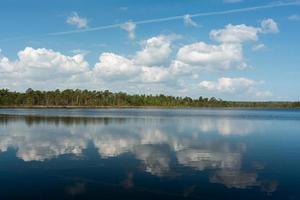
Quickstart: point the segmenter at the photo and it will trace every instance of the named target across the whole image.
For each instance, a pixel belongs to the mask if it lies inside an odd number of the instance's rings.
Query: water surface
[[[142,199],[286,199],[300,199],[300,110],[272,110],[172,109],[16,109],[0,109],[0,199]]]

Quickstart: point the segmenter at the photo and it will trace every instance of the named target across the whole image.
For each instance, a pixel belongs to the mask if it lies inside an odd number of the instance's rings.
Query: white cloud
[[[263,10],[272,8],[276,8],[292,6],[298,6],[300,3],[295,1],[296,2],[282,2],[278,1],[278,2],[270,4],[260,5],[262,6],[257,6],[242,8],[226,10],[215,11],[211,12],[206,12],[196,13],[190,16],[194,18],[205,16],[220,16],[233,15],[231,14],[236,13],[253,12],[259,10]],[[98,30],[112,29],[119,28],[121,24],[111,24],[109,25],[108,25],[93,27],[82,30],[79,32],[76,30],[58,32],[48,33],[48,35],[60,35],[75,34],[87,32],[100,31]],[[159,23],[163,21],[166,22],[166,21],[181,20],[185,16],[183,15],[179,15],[175,16],[170,16],[159,18],[155,18],[147,20],[133,21],[133,23],[138,24],[146,24]]]
[[[2,50],[0,48],[0,76],[1,78],[1,74],[6,73],[12,72],[14,69],[13,63],[11,63],[9,59],[1,54]]]
[[[278,33],[279,31],[278,25],[277,24],[273,19],[269,18],[268,19],[264,19],[261,23],[261,32],[264,33]]]
[[[288,18],[289,20],[294,21],[300,21],[300,15],[294,14],[292,16],[291,14]]]
[[[220,78],[216,81],[203,81],[199,83],[199,87],[204,90],[215,93],[226,93],[234,95],[246,95],[252,99],[266,99],[273,96],[272,92],[267,90],[263,91],[258,89],[257,86],[264,83],[264,81],[258,81],[242,77],[235,78],[223,77],[221,78]]]
[[[87,28],[88,24],[88,20],[86,18],[82,17],[79,16],[77,12],[71,12],[73,13],[69,16],[68,17],[66,21],[68,24],[76,26],[78,28]]]
[[[211,39],[221,43],[240,43],[248,41],[256,41],[258,40],[258,36],[259,28],[254,27],[250,26],[246,26],[245,24],[237,25],[228,24],[224,29],[214,30],[213,29],[210,33],[210,37]]]
[[[261,27],[258,27],[248,26],[244,24],[239,25],[235,25],[229,24],[223,29],[212,30],[210,33],[210,38],[215,41],[222,43],[241,43],[249,41],[257,41],[258,39],[258,34],[261,33],[278,33],[279,29],[277,24],[273,19],[269,18],[268,19],[264,19],[261,23]]]
[[[124,81],[126,79],[127,81],[145,83],[154,83],[163,81],[166,79],[170,69],[166,66],[170,55],[172,51],[171,46],[171,41],[179,37],[175,35],[161,35],[156,37],[153,37],[143,42],[143,49],[137,52],[133,58],[126,58],[126,57],[111,53],[102,53],[99,58],[99,62],[95,64],[95,68],[93,70],[93,74],[95,77],[102,78],[108,80],[120,80]]]
[[[177,55],[176,60],[180,62],[173,61],[171,66],[172,70],[175,70],[177,74],[179,69],[186,71],[184,72],[193,71],[194,73],[198,70],[219,70],[240,69],[244,69],[248,67],[243,55],[243,43],[249,41],[259,41],[259,33],[274,33],[279,31],[277,25],[275,21],[271,19],[262,20],[261,27],[248,26],[244,24],[238,25],[234,25],[230,24],[226,26],[222,29],[217,29],[210,31],[210,38],[214,41],[221,43],[216,45],[203,42],[199,42],[184,46],[179,49]],[[258,46],[254,47],[254,51],[263,48],[262,43]]]
[[[84,60],[84,55],[79,54],[72,56],[67,56],[49,49],[42,48],[34,49],[30,47],[26,47],[26,48],[18,53],[18,60],[16,63],[16,67],[18,71],[20,71],[26,75],[33,77],[40,78],[39,75],[42,78],[50,77],[52,75],[61,75],[81,73],[88,70],[88,62]]]
[[[68,56],[61,53],[53,51],[54,50],[44,48],[34,49],[30,47],[27,47],[23,50],[18,52],[18,58],[14,61],[9,61],[7,57],[0,56],[0,83],[1,87],[6,87],[11,88],[15,90],[20,88],[33,87],[42,89],[46,89],[56,87],[68,87],[67,83],[73,76],[81,74],[87,72],[89,69],[89,64],[85,60],[83,55],[79,54],[72,56]]]
[[[262,22],[262,27],[258,27],[248,26],[244,24],[238,25],[234,25],[230,24],[226,26],[222,29],[212,30],[210,33],[210,38],[215,41],[221,43],[216,45],[212,44],[208,44],[204,42],[199,42],[184,46],[179,49],[177,53],[176,60],[172,62],[171,67],[171,71],[175,74],[184,73],[182,74],[194,73],[192,74],[198,73],[203,70],[213,71],[216,70],[243,69],[249,67],[244,58],[243,53],[243,43],[249,41],[259,41],[258,34],[261,33],[274,33],[278,28],[275,21],[271,19],[267,19]],[[263,49],[264,45],[263,44],[259,44],[252,49],[255,50]]]
[[[136,157],[136,158],[144,162],[145,167],[145,171],[151,174],[158,176],[163,176],[167,174],[170,170],[170,162],[171,160],[167,152],[163,149],[161,147],[149,145],[141,145],[143,146],[136,147],[134,152]]]
[[[130,39],[135,39],[135,34],[136,24],[134,22],[130,21],[127,22],[121,25],[121,28],[127,32],[128,32],[128,35]]]
[[[95,66],[93,70],[95,76],[106,79],[119,79],[130,78],[137,74],[139,69],[136,65],[134,65],[133,61],[122,56],[112,53],[102,53],[99,58],[99,62],[95,64]]]
[[[195,21],[194,22],[189,14],[188,14],[183,17],[184,23],[186,26],[190,26],[197,27],[198,25]]]
[[[174,74],[172,75],[181,76],[191,74],[191,73],[193,69],[192,65],[191,67],[190,65],[178,60],[173,60],[171,64],[170,65],[170,73]]]
[[[142,72],[140,76],[142,82],[160,82],[166,79],[168,79],[167,78],[169,74],[168,69],[159,67],[143,67],[142,70]]]
[[[201,132],[216,132],[222,135],[246,135],[252,132],[255,132],[255,127],[253,121],[249,120],[232,119],[222,118],[218,118],[208,117],[197,121],[197,123]]]
[[[219,79],[215,82],[211,81],[203,81],[199,83],[200,88],[210,91],[214,91],[221,92],[230,93],[243,92],[247,91],[252,87],[258,84],[259,82],[249,79],[242,77],[236,78],[232,78],[224,77]]]
[[[162,35],[157,37],[153,37],[145,41],[144,48],[140,51],[137,52],[135,58],[135,62],[141,65],[153,66],[154,65],[161,65],[166,63],[166,61],[169,57],[172,51],[171,46],[171,42],[174,38],[175,37]]]
[[[192,147],[176,152],[176,157],[178,161],[181,165],[187,166],[201,171],[207,169],[227,169],[233,171],[234,171],[240,168],[242,156],[242,152],[238,151],[234,152],[230,152],[233,151],[229,148],[227,151],[221,151],[215,148],[216,144],[212,143],[211,142],[211,147],[207,148],[207,147],[198,148]],[[227,143],[221,144],[223,143],[217,145],[225,146],[226,144]]]
[[[253,172],[246,172],[238,170],[233,171],[233,170],[228,169],[226,170],[220,170],[215,172],[215,174],[210,177],[210,182],[213,183],[217,183],[224,184],[227,188],[231,188],[244,189],[260,185],[260,183],[258,180],[257,173]]]
[[[226,43],[218,45],[213,45],[207,44],[203,42],[200,42],[189,45],[184,46],[180,48],[177,54],[177,60],[192,66],[196,66],[202,69],[215,70],[213,69],[222,70],[227,70],[233,68],[242,69],[246,67],[246,65],[243,60],[242,48],[240,44],[232,44]]]
[[[160,82],[167,78],[168,74],[168,69],[161,67],[149,67],[135,64],[133,60],[111,53],[103,53],[98,60],[101,62],[96,63],[95,67],[93,71],[92,75],[95,80],[100,79],[115,81],[124,81],[144,83],[151,83]]]
[[[128,137],[128,133],[125,132],[123,135],[118,134],[119,130],[115,130],[118,132],[114,133],[108,132],[102,134],[94,135],[91,137],[96,148],[98,148],[98,151],[102,158],[114,157],[119,155],[125,152],[132,151],[134,146],[139,144],[139,142],[138,138],[134,137]]]
[[[180,36],[174,35],[159,35],[148,39],[142,42],[142,49],[131,55],[121,55],[110,52],[104,52],[99,55],[99,61],[90,68],[88,63],[84,57],[85,51],[75,49],[73,57],[50,49],[42,48],[35,49],[31,47],[27,47],[18,53],[18,59],[11,61],[0,53],[0,86],[15,89],[24,89],[28,87],[32,87],[36,89],[71,88],[78,88],[121,90],[128,92],[137,91],[142,93],[151,91],[147,88],[151,84],[154,92],[160,91],[175,95],[184,95],[188,92],[199,90],[198,83],[203,74],[216,71],[233,70],[240,70],[248,67],[243,54],[243,44],[247,41],[259,41],[258,36],[262,28],[243,25],[233,25],[229,24],[222,29],[216,30],[211,30],[210,35],[211,39],[218,42],[213,44],[201,41],[181,46],[176,48],[177,45],[172,43]],[[218,92],[222,91],[234,93],[237,91],[248,91],[248,89],[255,86],[256,82],[252,80],[244,78],[222,78],[215,82],[209,81],[204,81],[199,84],[205,90]],[[268,94],[258,90],[253,90],[252,95],[258,98],[262,96],[268,96]],[[134,33],[135,25],[127,25],[125,29]],[[255,50],[262,48],[262,44],[255,47]],[[272,25],[264,25],[264,27],[272,27]],[[272,28],[267,28],[267,30],[275,30]]]

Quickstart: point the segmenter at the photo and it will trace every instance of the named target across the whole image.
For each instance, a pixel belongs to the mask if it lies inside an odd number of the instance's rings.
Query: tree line
[[[7,89],[0,89],[0,107],[32,107],[36,106],[53,107],[106,107],[135,107],[144,106],[167,107],[244,107],[281,108],[300,108],[300,102],[243,102],[225,101],[214,97],[208,98],[200,96],[199,98],[183,97],[167,96],[162,94],[158,95],[147,95],[143,94],[139,95],[135,94],[134,95],[121,92],[116,92],[114,93],[108,90],[102,91],[77,90],[68,89],[64,90],[44,91],[34,90],[30,88],[23,92],[10,91]]]

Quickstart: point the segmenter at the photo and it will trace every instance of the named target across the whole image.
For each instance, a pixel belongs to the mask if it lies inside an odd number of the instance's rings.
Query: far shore
[[[300,107],[278,107],[274,106],[266,107],[261,107],[257,106],[253,107],[248,106],[242,107],[244,106],[236,107],[228,107],[216,106],[206,107],[186,106],[0,106],[0,109],[244,109],[251,110],[251,109],[255,110],[260,109],[258,110],[278,109],[283,109],[296,110],[300,109]]]

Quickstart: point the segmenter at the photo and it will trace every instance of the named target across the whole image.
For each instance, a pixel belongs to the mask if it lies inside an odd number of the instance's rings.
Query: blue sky
[[[41,90],[73,88],[121,91],[132,93],[165,94],[196,97],[201,96],[213,96],[228,100],[300,100],[300,87],[300,55],[300,1],[240,0],[213,0],[209,1],[187,0],[138,0],[89,0],[53,0],[49,1],[27,0],[22,1],[12,0],[2,0],[0,4],[0,79],[0,87],[23,92],[28,87]]]

